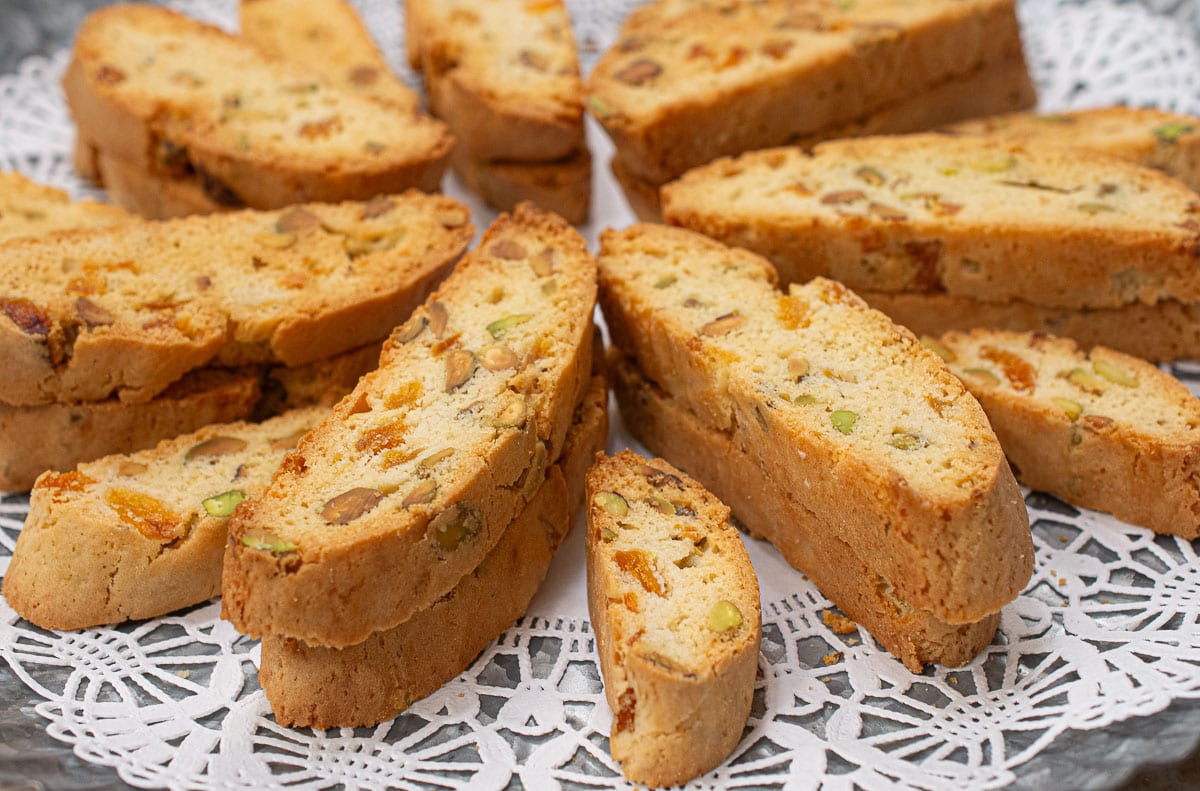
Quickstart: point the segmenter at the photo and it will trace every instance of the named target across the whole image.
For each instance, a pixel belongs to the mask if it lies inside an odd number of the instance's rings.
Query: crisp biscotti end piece
[[[587,221],[591,194],[591,156],[586,150],[561,161],[528,163],[520,162],[483,161],[474,159],[464,147],[456,147],[451,160],[455,173],[466,186],[495,208],[508,211],[520,203],[528,201],[542,209],[556,213],[573,225],[579,225]]]
[[[327,412],[316,407],[292,412],[261,424],[236,423],[210,426],[139,453],[101,458],[67,472],[48,472],[40,476],[31,494],[29,513],[3,581],[4,598],[24,618],[46,629],[74,629],[158,616],[217,596],[220,588],[221,562],[229,517],[242,500],[255,497],[267,483],[285,452]]]
[[[599,456],[587,477],[587,560],[589,609],[612,717],[610,750],[629,780],[654,786],[677,785],[704,774],[725,760],[739,741],[750,710],[761,638],[761,615],[757,577],[727,507],[697,483],[661,459],[647,460],[629,450],[612,457]]]
[[[976,330],[969,333],[951,333],[925,342],[943,357],[982,405],[1021,481],[1032,488],[1047,491],[1075,505],[1110,512],[1121,519],[1156,531],[1195,540],[1200,534],[1200,402],[1178,381],[1147,362],[1100,346],[1084,352],[1072,340],[1034,333]]]
[[[0,172],[0,242],[15,238],[39,236],[57,231],[85,228],[103,228],[118,225],[131,219],[122,208],[93,201],[74,201],[63,191],[35,183],[17,172]]]

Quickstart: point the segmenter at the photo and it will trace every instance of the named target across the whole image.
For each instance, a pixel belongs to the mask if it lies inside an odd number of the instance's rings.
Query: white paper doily
[[[762,583],[764,642],[752,715],[742,742],[726,765],[698,781],[697,787],[868,788],[1108,787],[1154,750],[1155,740],[1182,728],[1194,745],[1200,695],[1200,568],[1194,543],[1165,538],[1033,493],[1027,498],[1037,553],[1036,571],[1026,592],[1004,611],[999,637],[969,667],[912,674],[862,633],[836,636],[821,621],[829,602],[764,543],[746,540]],[[468,672],[393,721],[374,728],[322,733],[276,726],[256,680],[257,644],[234,633],[213,603],[164,619],[73,633],[45,632],[19,619],[0,598],[0,655],[36,698],[49,733],[89,762],[113,766],[125,781],[139,787],[226,789],[273,785],[294,788],[460,787],[603,788],[625,786],[606,750],[610,713],[603,699],[583,590],[582,531],[575,529],[528,614],[483,653]],[[1152,2],[1164,17],[1136,3],[1028,1],[1020,7],[1028,54],[1047,110],[1125,102],[1200,113],[1200,56],[1190,24],[1200,18],[1195,3]],[[80,194],[88,192],[70,170],[71,129],[57,86],[66,53],[26,60],[17,76],[0,77],[0,164]],[[570,2],[587,61],[609,44],[629,2]],[[612,147],[593,126],[588,130],[597,162],[595,218],[586,235],[633,221],[605,169]],[[398,2],[360,3],[390,59],[403,71]],[[28,504],[23,496],[0,497],[0,576],[5,571]],[[170,3],[207,20],[230,24],[235,4],[182,0]],[[610,449],[634,444],[615,414]],[[481,227],[494,216],[449,183],[448,192],[473,204]],[[1179,365],[1174,372],[1200,390],[1200,366]],[[1055,758],[1066,745],[1076,751],[1073,762]],[[1156,727],[1140,734],[1147,714]]]

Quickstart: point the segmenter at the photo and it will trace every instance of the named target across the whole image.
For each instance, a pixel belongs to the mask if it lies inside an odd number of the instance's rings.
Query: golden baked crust
[[[592,160],[586,149],[566,159],[552,162],[485,161],[473,159],[464,147],[456,147],[451,157],[451,165],[455,173],[467,188],[476,193],[491,206],[503,210],[510,210],[520,203],[528,201],[548,211],[553,211],[573,225],[579,225],[587,221],[590,207]]]

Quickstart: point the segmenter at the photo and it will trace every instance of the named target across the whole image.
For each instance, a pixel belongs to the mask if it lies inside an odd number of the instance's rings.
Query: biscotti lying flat
[[[63,191],[35,183],[17,172],[0,172],[0,242],[22,237],[39,236],[56,231],[83,228],[105,228],[126,222],[131,218],[122,208],[93,201],[74,201]]]
[[[564,442],[561,458],[548,468],[536,493],[477,568],[462,578],[449,594],[394,628],[374,633],[362,643],[341,649],[314,647],[294,639],[264,636],[259,677],[278,723],[323,728],[371,725],[386,720],[431,693],[467,669],[478,653],[525,611],[541,583],[559,544],[570,528],[582,498],[585,473],[595,453],[602,449],[607,431],[607,392],[603,377],[594,377]]]
[[[4,598],[22,617],[47,629],[72,629],[158,616],[211,598],[218,594],[228,518],[241,501],[258,495],[287,451],[328,412],[325,408],[295,411],[261,424],[240,423],[213,425],[136,454],[111,456],[83,464],[71,472],[46,472],[31,492],[30,510],[2,584]]]
[[[1118,106],[1114,107],[1046,114],[1030,113],[1013,113],[957,123],[945,129],[947,133],[984,136],[1027,145],[1056,145],[1108,155],[1161,171],[1195,190],[1200,189],[1200,118],[1154,109]]]
[[[793,526],[811,542],[842,540],[911,607],[927,610],[950,624],[974,623],[994,613],[1018,594],[1032,571],[1032,549],[1024,504],[999,445],[977,403],[934,354],[837,283],[820,278],[785,295],[774,288],[775,272],[765,260],[680,229],[644,225],[603,235],[600,260],[601,301],[615,346],[634,358],[644,376],[666,390],[711,431],[724,432],[753,455],[785,491],[799,494],[811,518]]]
[[[252,45],[222,31],[167,10],[144,5],[120,5],[93,12],[81,26],[63,84],[68,104],[82,135],[106,154],[158,175],[195,182],[220,206],[273,208],[299,202],[362,199],[415,187],[431,191],[438,187],[453,140],[442,123],[324,84],[303,70],[267,57]]]
[[[802,282],[817,275],[835,278],[851,288],[885,292],[940,292],[997,302],[1015,299],[1049,307],[1109,307],[1168,299],[1200,301],[1200,198],[1182,184],[1155,171],[1100,155],[965,137],[914,135],[833,141],[819,145],[809,154],[793,147],[755,152],[698,168],[662,190],[666,220],[763,254],[777,266],[784,282]]]
[[[661,459],[647,460],[627,449],[613,457],[599,457],[588,474],[587,543],[588,601],[607,698],[614,715],[609,740],[611,752],[629,781],[655,786],[679,785],[718,766],[738,744],[751,709],[761,637],[761,615],[757,577],[737,531],[730,523],[730,510],[701,486]]]
[[[232,524],[224,581],[224,613],[242,632],[295,637],[311,644],[341,647],[364,641],[371,632],[391,628],[437,600],[480,563],[535,490],[547,462],[558,457],[572,414],[589,378],[596,284],[595,265],[580,236],[560,219],[524,204],[512,217],[503,214],[433,296],[386,342],[378,370],[367,375],[285,462],[264,497],[241,509]]]
[[[189,370],[208,364],[237,365],[255,362],[307,363],[379,340],[404,319],[446,273],[474,235],[466,208],[448,198],[412,192],[362,203],[316,204],[273,212],[242,212],[61,234],[52,239],[21,239],[0,246],[0,356],[8,361],[10,374],[0,384],[0,401],[13,405],[102,400],[113,393],[128,403],[148,400]]]
[[[1020,480],[1031,488],[1051,493],[1073,504],[1113,513],[1117,518],[1161,532],[1195,540],[1200,534],[1200,403],[1182,383],[1145,361],[1098,346],[1085,353],[1072,340],[1039,334],[976,330],[969,333],[952,333],[925,342],[941,355],[981,403]]]

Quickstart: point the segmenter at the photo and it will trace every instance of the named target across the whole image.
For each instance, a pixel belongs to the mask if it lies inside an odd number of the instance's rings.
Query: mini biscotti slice
[[[51,239],[22,239],[0,246],[0,358],[7,360],[9,375],[0,380],[0,402],[18,406],[60,402],[101,400],[113,394],[130,403],[148,400],[189,370],[211,363],[233,365],[265,361],[297,366],[380,340],[411,313],[463,252],[474,234],[467,209],[455,200],[413,192],[363,203],[315,204],[272,212],[247,211],[154,223],[130,223],[111,229],[62,233]]]
[[[386,343],[380,363],[284,463],[265,496],[238,513],[232,525],[224,582],[224,613],[242,632],[295,637],[311,644],[342,647],[363,641],[370,633],[395,626],[436,601],[479,564],[534,491],[548,461],[557,458],[574,409],[589,379],[596,267],[580,236],[559,218],[523,204],[512,218],[503,214],[436,293]],[[279,541],[289,550],[271,552]]]
[[[196,181],[218,205],[274,208],[298,202],[362,199],[415,187],[430,191],[438,187],[453,142],[444,124],[319,82],[305,70],[267,57],[250,43],[171,11],[146,5],[119,5],[92,12],[80,29],[63,83],[68,104],[82,134],[101,150],[137,167],[174,178]]]
[[[725,432],[754,455],[782,488],[801,497],[812,518],[794,530],[835,536],[847,544],[908,603],[952,624],[972,623],[1000,609],[1020,592],[1032,572],[1032,544],[1023,499],[982,409],[936,355],[836,282],[820,279],[784,294],[774,287],[776,273],[764,259],[682,229],[641,225],[603,234],[600,261],[601,301],[614,345],[635,359],[643,373],[689,409],[711,430]]]
[[[1014,113],[963,122],[949,126],[944,131],[955,134],[976,135],[1030,145],[1050,144],[1108,155],[1161,171],[1185,184],[1193,190],[1200,189],[1200,118],[1154,109],[1117,106],[1113,107],[1055,113]]]
[[[730,524],[730,510],[700,485],[661,459],[647,460],[627,449],[612,457],[599,457],[587,476],[587,562],[589,610],[607,698],[614,715],[609,738],[611,752],[629,781],[655,786],[679,785],[711,770],[724,761],[738,744],[750,712],[761,640],[761,616],[758,581],[738,531]]]
[[[341,649],[311,646],[295,639],[264,636],[258,675],[277,722],[288,726],[320,728],[369,726],[385,720],[430,694],[466,670],[485,647],[524,613],[546,574],[559,544],[569,531],[582,499],[585,473],[595,454],[603,448],[607,431],[607,392],[603,377],[594,377],[565,441],[560,459],[547,470],[535,494],[478,567],[462,578],[450,593],[398,626],[372,634],[364,642]]]
[[[1033,333],[975,330],[969,333],[949,332],[939,340],[923,339],[929,347],[941,355],[982,405],[1021,482],[1034,489],[1049,492],[1073,504],[1112,513],[1123,520],[1191,540],[1200,536],[1200,403],[1182,383],[1143,360],[1102,347],[1081,351],[1073,340]]]
[[[118,225],[132,219],[129,214],[119,207],[92,201],[74,201],[63,191],[36,183],[16,172],[0,172],[0,242],[23,237],[39,236],[56,231],[85,228],[103,228]]]
[[[940,292],[998,302],[1014,299],[1050,307],[1108,307],[1167,299],[1200,302],[1200,197],[1180,183],[1155,171],[1101,155],[978,138],[923,135],[850,139],[820,144],[811,154],[789,148],[754,152],[696,169],[662,190],[665,220],[764,255],[776,265],[784,282],[802,282],[817,275],[838,279],[850,288],[886,292]]]
[[[323,407],[294,411],[261,424],[236,423],[213,425],[132,455],[114,455],[83,464],[69,472],[47,472],[39,478],[31,494],[29,513],[3,580],[3,596],[22,617],[45,629],[74,629],[158,616],[211,598],[218,594],[228,518],[242,500],[258,496],[288,450],[328,412]]]

